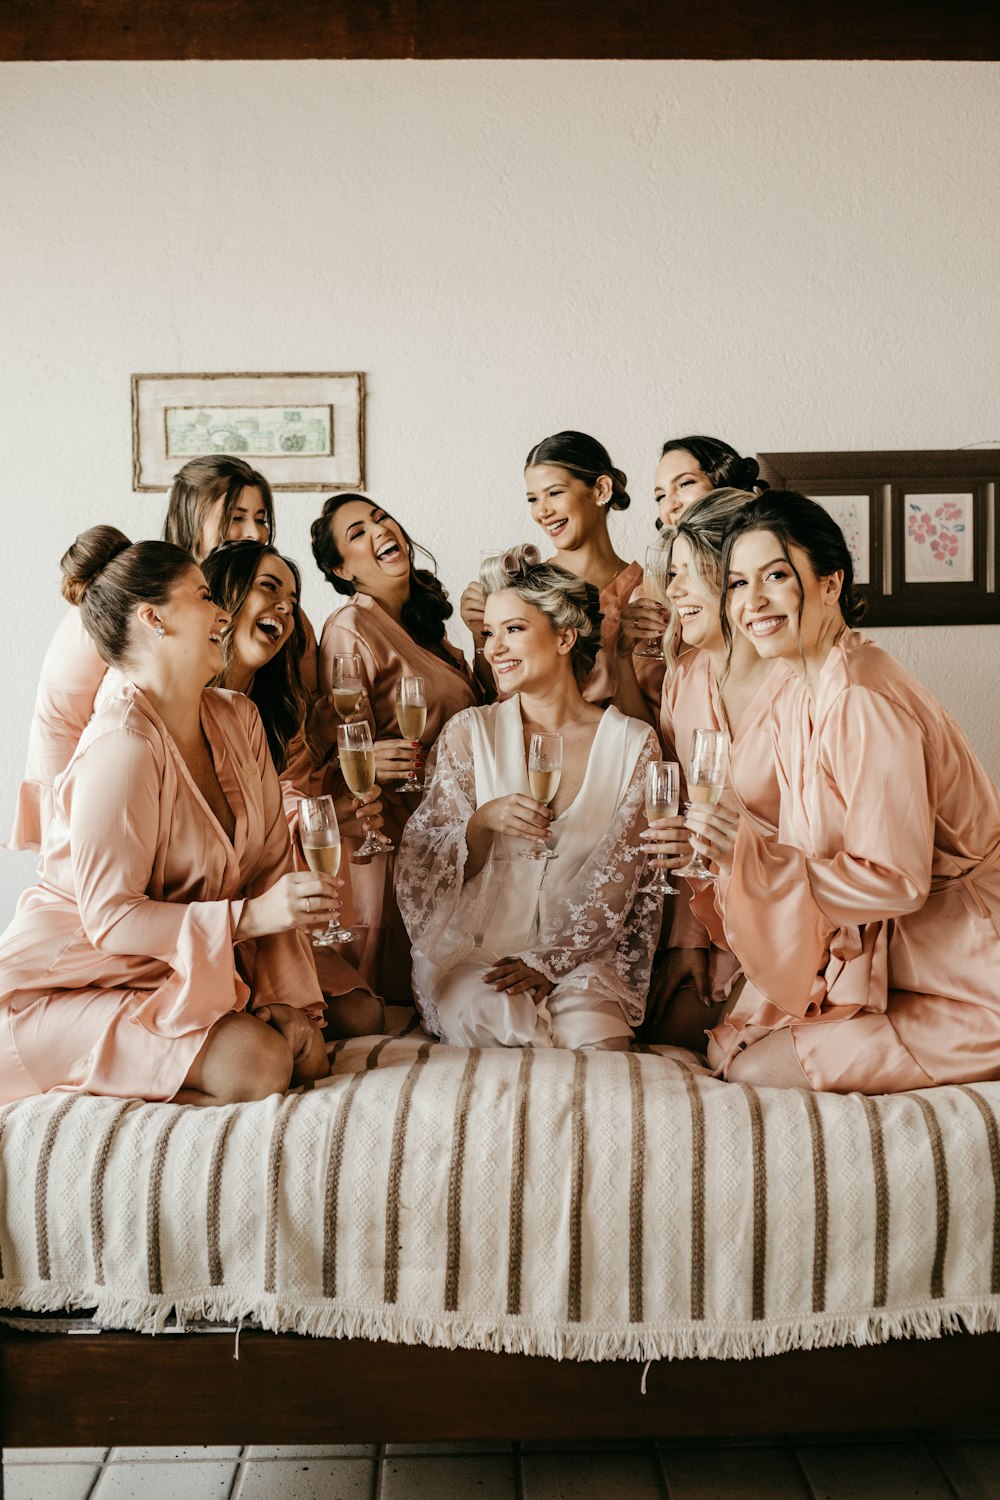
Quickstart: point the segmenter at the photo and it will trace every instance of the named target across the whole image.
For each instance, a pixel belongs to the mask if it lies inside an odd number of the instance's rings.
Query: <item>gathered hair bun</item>
[[[626,510],[632,501],[627,489],[627,476],[621,469],[613,468],[608,471],[613,483],[612,494],[608,502],[610,508],[617,510]]]
[[[63,575],[61,590],[64,598],[71,604],[79,606],[91,582],[120,554],[132,545],[129,539],[118,529],[108,525],[98,525],[80,534],[62,557],[60,564]]]

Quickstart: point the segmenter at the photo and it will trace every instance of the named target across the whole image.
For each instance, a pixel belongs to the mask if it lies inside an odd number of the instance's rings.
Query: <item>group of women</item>
[[[871,1093],[1000,1076],[1000,796],[955,723],[913,678],[861,634],[850,552],[831,517],[805,496],[767,490],[754,463],[717,439],[685,437],[664,444],[654,480],[663,592],[643,592],[643,569],[617,554],[607,518],[630,504],[626,477],[592,436],[562,431],[531,448],[524,471],[529,512],[546,539],[488,555],[460,602],[475,648],[470,663],[445,635],[453,605],[402,525],[366,495],[336,494],[311,525],[314,562],[342,599],[317,638],[301,610],[299,568],[274,548],[274,503],[265,478],[236,457],[197,458],[175,477],[161,541],[132,542],[108,525],[85,531],[62,557],[63,593],[71,605],[45,657],[10,847],[40,850],[39,874],[0,941],[0,1103],[53,1089],[208,1104],[255,1098],[326,1074],[329,1038],[382,1030],[384,1000],[417,1005],[425,1029],[456,1045],[628,1048],[635,1035],[701,1050],[719,1076],[744,1082]],[[699,729],[723,735],[730,750],[726,784],[672,816],[657,816],[644,794],[651,767],[676,759],[683,779]],[[349,857],[337,877],[308,869],[299,842],[300,798],[330,796]],[[361,797],[348,790],[336,750],[339,723],[368,723],[377,784]],[[401,679],[423,678],[427,721],[418,741],[402,736],[394,704]],[[537,735],[561,746],[560,773],[543,788],[528,754]],[[684,868],[696,853],[712,878],[681,880],[671,905],[653,873]],[[353,661],[361,696],[354,711],[336,712],[338,662]],[[309,938],[338,916],[351,941],[319,948]]]

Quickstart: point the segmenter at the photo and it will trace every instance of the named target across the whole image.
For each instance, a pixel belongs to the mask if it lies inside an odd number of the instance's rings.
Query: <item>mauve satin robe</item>
[[[53,819],[44,841],[37,885],[22,895],[13,921],[0,939],[0,1102],[53,1090],[169,1100],[182,1084],[213,1023],[229,1013],[274,1002],[293,1005],[320,1019],[323,1004],[306,935],[293,931],[233,944],[244,901],[270,888],[291,866],[291,850],[281,793],[258,712],[245,696],[206,688],[201,718],[219,780],[236,822],[232,843],[196,787],[170,735],[141,691],[124,680],[91,721],[55,791]]]
[[[635,598],[642,597],[643,570],[639,563],[633,561],[600,592],[599,599],[602,613],[601,646],[593,668],[580,690],[587,701],[605,707],[611,704],[626,712],[619,698],[619,676],[616,646],[622,609]],[[651,721],[656,723],[665,668],[662,658],[645,658],[635,655],[634,662],[637,679],[643,696],[649,705]],[[551,561],[558,563],[558,553]]]
[[[325,623],[319,643],[319,676],[321,692],[332,692],[335,655],[357,653],[361,659],[362,685],[367,698],[362,705],[374,740],[401,738],[396,718],[394,693],[397,680],[404,675],[424,677],[427,701],[427,721],[421,741],[425,757],[446,722],[458,712],[476,705],[480,695],[463,654],[446,639],[441,643],[454,665],[414,641],[372,597],[358,594],[334,612]],[[390,1000],[412,1004],[409,940],[397,907],[393,888],[395,855],[375,857],[368,864],[351,864],[350,876],[355,914],[356,941],[345,947],[345,957],[354,964],[372,990]],[[418,800],[417,794],[399,795],[397,783],[381,782],[385,832],[397,848],[403,829]]]
[[[91,716],[108,668],[86,629],[79,609],[71,606],[58,625],[43,660],[30,729],[25,774],[19,789],[13,828],[3,846],[11,850],[39,850],[53,811],[53,783],[67,765]],[[315,634],[305,614],[299,613],[306,639],[301,665],[303,682],[310,700],[317,694],[317,646]],[[115,680],[120,676],[111,669]]]
[[[740,1045],[742,1027],[790,1027],[796,1055],[815,1089],[876,1093],[1000,1077],[1000,793],[981,766],[958,725],[917,681],[874,644],[850,630],[828,654],[812,704],[798,675],[786,678],[774,703],[772,724],[782,809],[776,838],[743,820],[724,904],[726,932],[749,980],[729,1017],[714,1033],[729,1058]]]
[[[779,662],[748,703],[736,735],[729,741],[729,770],[719,803],[731,812],[753,818],[765,832],[777,830],[779,797],[771,734],[771,704],[789,669]],[[715,729],[730,733],[708,651],[687,651],[679,658],[672,682],[664,682],[660,711],[660,739],[673,749],[680,767],[683,792],[695,729]],[[670,948],[707,948],[709,952],[709,975],[714,999],[721,1000],[740,967],[729,950],[722,920],[716,905],[717,885],[703,882],[696,885],[681,881],[685,895],[677,897],[669,944]]]

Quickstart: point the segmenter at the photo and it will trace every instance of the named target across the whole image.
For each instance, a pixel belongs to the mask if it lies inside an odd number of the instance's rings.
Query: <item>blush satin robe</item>
[[[643,570],[638,562],[633,561],[601,590],[599,598],[602,613],[601,644],[594,666],[580,690],[587,701],[605,707],[612,703],[621,709],[619,698],[619,668],[616,647],[622,610],[633,600],[642,596]],[[636,656],[634,662],[639,687],[649,707],[651,721],[655,722],[659,709],[664,670],[663,660]],[[558,563],[558,553],[551,561]]]
[[[37,885],[21,896],[16,915],[0,940],[0,1102],[57,1089],[164,1101],[179,1090],[212,1025],[230,1012],[284,1002],[320,1019],[324,1009],[307,937],[297,930],[237,943],[233,942],[245,899],[268,890],[291,866],[291,852],[281,793],[257,710],[245,697],[218,689],[204,690],[201,720],[221,786],[236,820],[232,843],[199,792],[169,732],[139,688],[123,680],[85,730],[68,768],[56,784],[52,822],[44,841]]]
[[[773,708],[774,749],[782,802],[776,838],[743,819],[724,902],[726,933],[748,979],[729,1018],[713,1034],[729,1060],[740,1046],[775,1028],[789,1026],[797,1058],[815,1089],[870,1094],[1000,1077],[1000,792],[982,768],[959,727],[925,689],[889,656],[856,632],[846,631],[823,665],[813,705],[798,675],[785,679]]]

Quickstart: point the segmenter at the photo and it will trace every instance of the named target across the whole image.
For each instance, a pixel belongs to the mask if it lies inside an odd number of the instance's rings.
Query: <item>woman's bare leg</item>
[[[325,997],[327,1009],[323,1035],[329,1041],[350,1037],[382,1034],[385,1026],[384,1002],[366,989],[359,987],[342,995]]]
[[[210,1106],[258,1100],[288,1089],[291,1080],[293,1061],[291,1049],[277,1030],[250,1014],[233,1012],[223,1017],[212,1026],[181,1087],[174,1096],[174,1102]]]

